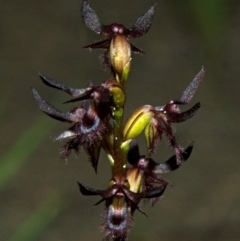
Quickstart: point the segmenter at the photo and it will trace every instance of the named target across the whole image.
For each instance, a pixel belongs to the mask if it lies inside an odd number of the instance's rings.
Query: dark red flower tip
[[[110,44],[113,38],[118,35],[125,36],[123,37],[127,39],[127,43],[129,38],[135,38],[140,37],[147,33],[151,26],[153,18],[155,5],[151,7],[148,11],[139,18],[137,20],[132,27],[128,29],[123,24],[114,23],[107,25],[102,24],[97,14],[92,8],[87,0],[83,0],[81,10],[81,15],[84,22],[87,27],[96,33],[102,35],[106,37],[106,39],[84,46],[84,48],[95,49],[105,49],[104,53],[100,55],[100,61],[102,65],[104,70],[111,70],[114,74],[114,72],[110,63],[108,54],[109,52]],[[144,53],[144,52],[132,44],[128,42],[130,50],[136,53]]]
[[[113,23],[109,25],[103,25],[100,20],[96,13],[92,8],[88,2],[87,0],[83,0],[81,10],[81,15],[84,22],[86,26],[96,33],[99,34],[106,36],[107,38],[111,38],[117,34],[122,34],[129,38],[135,38],[140,37],[147,33],[149,30],[151,26],[153,18],[154,12],[155,4],[144,14],[139,18],[137,20],[134,24],[130,29],[127,29],[124,25],[115,23]]]
[[[188,86],[181,96],[181,97],[175,100],[170,101],[164,106],[159,107],[155,107],[155,108],[159,113],[159,115],[163,117],[164,116],[167,121],[173,123],[177,123],[185,121],[194,116],[197,111],[200,107],[200,103],[199,102],[195,104],[192,108],[182,113],[178,105],[184,105],[189,103],[194,95],[196,91],[203,79],[205,74],[204,68],[202,68],[200,72],[199,72]]]
[[[179,164],[180,164],[184,150],[179,144],[177,140],[175,132],[170,123],[179,123],[187,120],[195,115],[197,111],[200,107],[200,102],[196,103],[193,107],[186,111],[182,112],[181,111],[178,105],[184,105],[189,103],[194,95],[196,91],[203,79],[205,72],[203,67],[201,70],[195,77],[183,93],[179,99],[169,101],[165,106],[155,107],[155,117],[152,122],[149,128],[149,133],[154,133],[154,135],[149,135],[149,144],[150,142],[149,151],[150,156],[154,151],[159,137],[161,138],[163,134],[169,139],[170,145],[174,148],[177,159]]]

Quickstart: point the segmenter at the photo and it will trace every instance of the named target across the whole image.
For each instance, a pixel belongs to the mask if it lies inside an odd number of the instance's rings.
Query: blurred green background
[[[142,38],[133,40],[134,44],[146,52],[144,56],[134,55],[127,91],[128,95],[126,114],[130,114],[135,108],[143,104],[162,105],[171,99],[179,97],[203,65],[206,71],[206,76],[188,108],[200,100],[202,107],[193,119],[176,126],[180,142],[185,148],[190,142],[195,141],[194,151],[188,162],[177,171],[164,176],[174,185],[165,192],[164,198],[153,209],[146,205],[141,208],[149,214],[150,220],[137,212],[129,240],[142,241],[152,240],[171,241],[183,240],[206,241],[240,240],[240,174],[239,148],[240,139],[239,116],[240,76],[240,2],[236,0],[187,0],[183,1],[135,0],[91,0],[90,3],[105,24],[117,22],[130,27],[150,6],[157,2],[153,24],[149,33]],[[103,38],[92,32],[84,26],[80,16],[81,1],[74,0],[8,1],[0,0],[0,71],[1,89],[0,116],[1,120],[0,157],[0,239],[7,241],[50,241],[102,240],[103,234],[99,232],[98,227],[101,222],[100,216],[104,207],[100,205],[91,210],[85,211],[99,199],[95,197],[85,197],[80,195],[76,182],[78,180],[91,187],[105,189],[111,174],[106,158],[102,153],[97,177],[83,152],[77,158],[72,154],[67,165],[59,160],[59,150],[63,143],[54,142],[54,138],[70,126],[47,117],[39,111],[32,97],[30,87],[35,87],[44,99],[62,110],[67,110],[74,106],[60,104],[70,98],[64,93],[44,86],[38,77],[38,72],[75,87],[85,87],[92,78],[96,85],[109,78],[109,74],[102,71],[98,59],[100,51],[89,52],[81,47]],[[153,158],[157,161],[164,161],[174,153],[163,140]]]

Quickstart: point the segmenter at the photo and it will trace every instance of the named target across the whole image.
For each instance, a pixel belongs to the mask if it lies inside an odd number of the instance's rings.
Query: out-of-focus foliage
[[[30,127],[22,132],[19,138],[16,139],[10,149],[4,152],[1,158],[0,167],[0,190],[4,188],[9,180],[14,177],[14,176],[19,170],[22,165],[29,160],[29,157],[33,154],[36,149],[46,136],[51,129],[54,123],[48,124],[44,124],[46,123],[46,119],[42,117],[31,123]],[[40,131],[38,130],[42,128],[42,125],[46,127]]]
[[[10,239],[10,241],[28,240],[28,241],[32,240],[36,240],[44,231],[49,225],[57,216],[64,207],[64,204],[61,199],[63,198],[59,196],[59,195],[55,193],[46,198],[45,202],[40,203],[36,210],[33,210],[33,211],[24,223],[18,228],[14,234]]]

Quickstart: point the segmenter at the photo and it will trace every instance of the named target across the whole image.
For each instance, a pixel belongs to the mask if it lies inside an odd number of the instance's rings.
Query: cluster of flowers
[[[113,76],[99,86],[91,84],[86,88],[79,89],[73,88],[40,74],[42,82],[51,87],[64,91],[73,97],[69,102],[80,102],[80,105],[65,114],[54,107],[41,98],[37,91],[33,88],[33,94],[39,108],[49,116],[60,121],[72,123],[72,127],[62,133],[56,140],[67,140],[60,154],[63,159],[67,159],[72,149],[77,152],[82,147],[88,155],[95,172],[97,172],[98,162],[101,149],[105,151],[112,169],[112,177],[106,190],[98,190],[87,187],[78,182],[80,191],[83,195],[101,195],[101,200],[94,205],[105,202],[106,208],[103,217],[103,224],[105,232],[105,239],[123,241],[127,239],[127,234],[132,225],[133,214],[137,210],[146,215],[138,206],[143,199],[151,200],[153,204],[162,196],[169,182],[160,177],[160,175],[177,169],[190,157],[193,147],[191,143],[186,149],[182,148],[177,141],[176,134],[171,124],[185,121],[192,117],[200,107],[200,103],[196,104],[187,111],[181,112],[179,105],[184,105],[189,103],[197,89],[204,76],[204,69],[200,71],[178,99],[169,101],[166,105],[154,107],[150,105],[144,105],[135,110],[124,124],[123,118],[126,95],[125,89],[131,65],[131,52],[142,53],[144,52],[129,42],[130,39],[139,37],[147,33],[151,26],[155,6],[151,7],[145,14],[140,17],[129,30],[121,24],[114,23],[110,25],[103,25],[94,10],[90,6],[87,0],[83,0],[81,12],[83,20],[86,26],[98,34],[105,36],[104,40],[85,46],[85,48],[96,49],[104,49],[104,53],[99,58],[105,69],[109,69]],[[176,153],[164,163],[157,163],[151,157],[157,146],[158,141],[165,136]],[[147,152],[144,156],[140,154],[138,143],[136,139],[143,132],[146,138]]]

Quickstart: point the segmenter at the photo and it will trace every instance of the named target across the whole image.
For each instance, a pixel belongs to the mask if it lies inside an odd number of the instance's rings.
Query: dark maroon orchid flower
[[[102,55],[100,56],[100,60],[105,67],[109,67],[108,54],[109,49],[111,41],[117,36],[124,36],[127,40],[130,38],[135,38],[140,37],[147,33],[150,29],[153,18],[155,5],[150,8],[146,13],[139,18],[137,20],[134,24],[130,29],[126,28],[124,25],[115,23],[108,25],[102,24],[99,18],[94,10],[92,9],[87,0],[83,0],[82,4],[82,8],[81,12],[82,18],[86,26],[96,33],[102,35],[106,37],[106,39],[86,46],[83,48],[98,49],[104,49],[107,51]],[[145,53],[139,49],[135,46],[130,43],[130,48],[133,52],[138,53]]]
[[[181,111],[178,105],[184,105],[189,103],[196,91],[204,76],[204,69],[202,69],[196,76],[185,90],[180,98],[176,100],[172,100],[164,106],[158,107],[154,107],[149,105],[145,105],[136,109],[133,113],[128,119],[124,127],[124,139],[127,140],[134,139],[144,131],[145,136],[147,144],[148,152],[148,156],[151,156],[155,150],[158,142],[165,135],[169,141],[171,146],[174,148],[178,164],[179,165],[182,159],[183,149],[178,142],[176,136],[175,132],[171,124],[185,121],[194,116],[194,115],[200,107],[200,103],[195,104],[193,107],[186,111],[182,112]]]
[[[182,164],[181,163],[183,152],[183,148],[177,143],[175,132],[171,126],[171,123],[178,123],[183,122],[189,119],[194,116],[197,111],[200,107],[200,102],[196,103],[193,107],[186,111],[182,112],[181,111],[178,105],[184,105],[189,103],[194,95],[199,85],[202,81],[204,77],[205,73],[204,68],[195,76],[195,77],[183,93],[181,97],[176,100],[172,100],[164,106],[160,107],[155,107],[156,115],[156,124],[155,126],[159,136],[161,137],[163,133],[166,135],[170,142],[171,146],[175,149],[178,165]],[[154,147],[155,143],[154,137],[151,145]]]
[[[194,95],[196,91],[203,79],[205,74],[204,68],[202,68],[202,69],[195,77],[183,93],[181,97],[175,100],[172,100],[169,102],[164,106],[159,107],[155,107],[156,110],[159,111],[159,115],[161,116],[161,114],[165,115],[166,119],[168,122],[177,123],[185,121],[192,117],[200,107],[200,103],[195,104],[192,108],[186,111],[181,113],[180,108],[176,105],[184,105],[189,103]]]
[[[66,160],[72,150],[78,153],[80,147],[82,146],[89,156],[89,158],[96,172],[97,170],[98,161],[101,147],[101,142],[107,130],[112,127],[108,122],[111,112],[111,108],[110,104],[111,100],[111,95],[109,90],[102,86],[90,86],[84,89],[77,89],[73,88],[54,80],[52,80],[41,74],[39,75],[45,84],[51,87],[62,90],[76,98],[66,102],[82,101],[79,107],[77,107],[70,111],[65,113],[60,111],[42,99],[35,89],[32,89],[35,100],[42,111],[51,117],[60,121],[72,123],[74,124],[73,126],[56,138],[56,140],[68,140],[61,152],[61,158]]]
[[[142,177],[141,185],[144,193],[149,191],[147,190],[160,190],[164,187],[167,187],[170,183],[158,175],[166,173],[173,171],[177,169],[186,161],[187,161],[191,154],[193,147],[193,143],[183,151],[182,157],[180,161],[181,162],[177,161],[177,156],[175,155],[170,158],[164,163],[156,163],[153,159],[149,157],[144,155],[140,155],[139,148],[137,141],[135,139],[130,142],[130,149],[128,153],[128,162],[133,166],[127,170],[132,173],[134,169],[136,169],[141,173]],[[151,199],[152,205],[155,204],[159,197],[156,196]]]
[[[105,236],[106,240],[117,238],[120,240],[126,240],[127,235],[127,231],[131,228],[132,224],[132,216],[135,210],[139,211],[146,216],[147,216],[139,207],[138,205],[142,199],[149,199],[156,198],[162,196],[166,188],[166,185],[162,185],[161,188],[150,188],[146,191],[142,193],[135,193],[129,190],[130,187],[127,179],[121,176],[116,176],[111,179],[109,187],[107,190],[97,190],[89,188],[78,182],[79,188],[82,195],[89,195],[87,196],[95,195],[99,195],[103,198],[94,205],[95,206],[104,201],[106,202],[106,211],[103,217],[104,221]]]
[[[176,155],[174,155],[165,162],[160,164],[155,162],[152,158],[149,157],[144,155],[140,155],[138,144],[136,140],[135,139],[131,141],[130,145],[130,149],[128,153],[128,161],[133,167],[137,167],[140,170],[146,175],[153,175],[152,178],[156,178],[156,182],[158,179],[158,177],[154,175],[157,174],[162,174],[170,172],[175,170],[179,168],[183,163],[187,161],[191,154],[193,147],[193,143],[188,146],[183,152],[182,158],[178,164]]]

